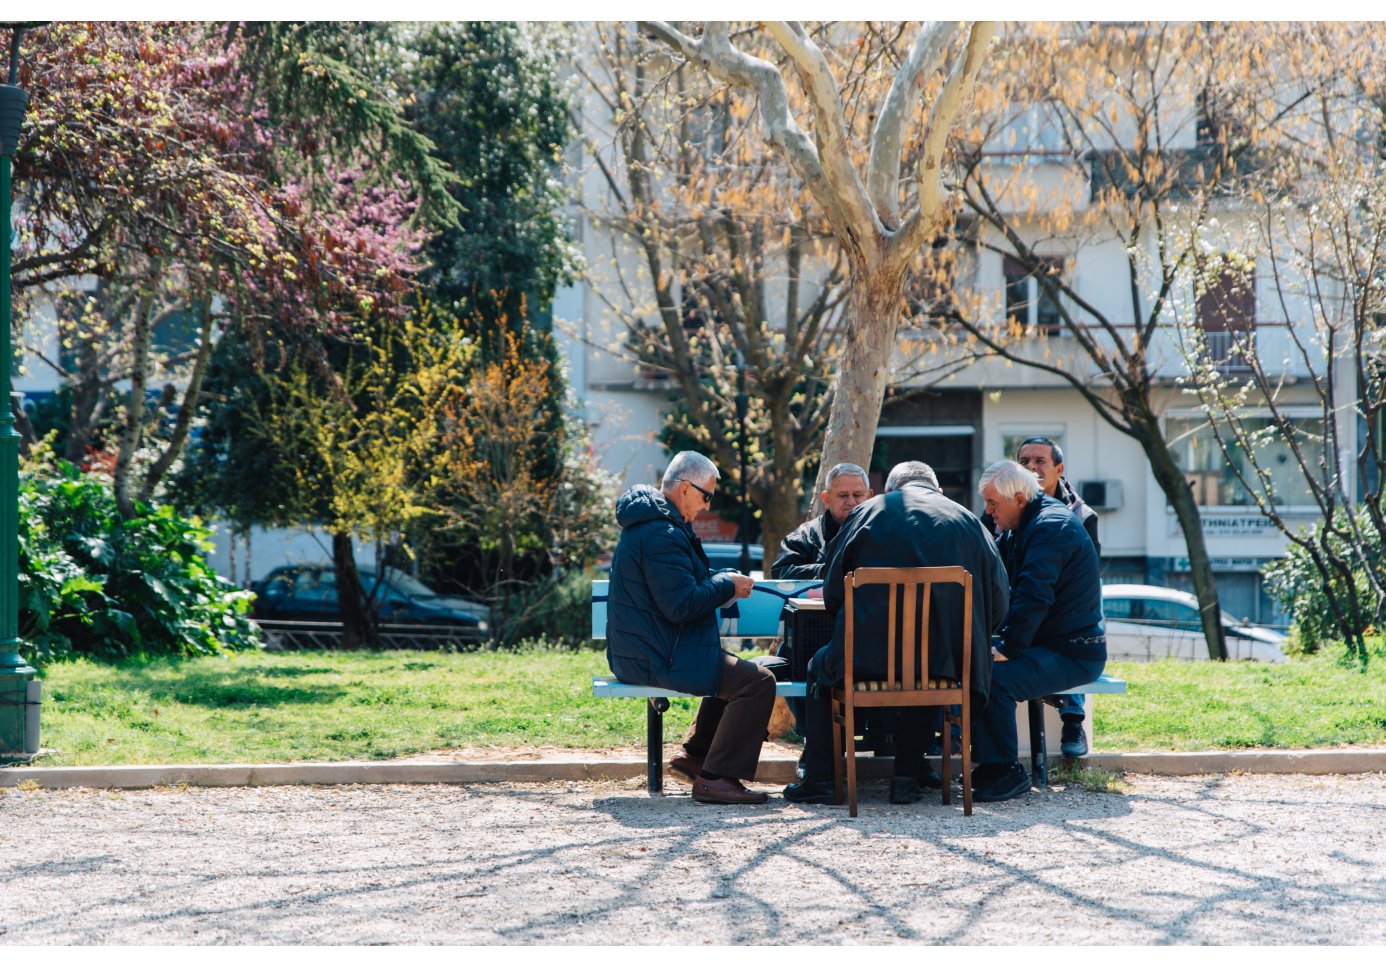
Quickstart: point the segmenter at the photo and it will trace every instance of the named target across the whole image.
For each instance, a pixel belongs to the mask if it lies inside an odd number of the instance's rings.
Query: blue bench
[[[757,582],[751,596],[721,610],[720,629],[721,636],[732,638],[767,638],[779,635],[780,615],[785,602],[821,585],[819,580],[764,580]],[[647,781],[650,792],[661,792],[663,785],[663,715],[669,708],[669,697],[702,698],[661,688],[624,683],[612,676],[594,676],[592,682],[593,696],[600,698],[642,698],[647,700]],[[1031,775],[1037,786],[1048,785],[1049,771],[1042,699],[1028,702],[1031,760]],[[605,639],[609,581],[593,581],[592,639]],[[1062,694],[1124,694],[1127,690],[1127,681],[1104,674],[1094,682],[1067,690]],[[777,697],[805,697],[807,684],[803,682],[779,682],[776,689]]]

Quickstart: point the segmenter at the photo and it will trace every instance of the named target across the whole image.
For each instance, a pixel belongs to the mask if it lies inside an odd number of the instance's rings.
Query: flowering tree
[[[24,81],[32,96],[29,132],[17,160],[22,195],[16,279],[18,290],[82,276],[98,279],[96,290],[78,289],[58,305],[75,308],[59,324],[73,358],[46,361],[91,397],[127,378],[132,386],[122,416],[114,468],[118,501],[128,514],[134,497],[150,495],[183,448],[215,334],[224,326],[278,327],[306,338],[318,333],[347,331],[368,315],[397,312],[413,267],[412,188],[382,175],[377,163],[364,156],[342,158],[325,171],[284,176],[282,130],[273,128],[243,62],[244,41],[215,39],[196,24],[62,24],[37,32]],[[151,429],[145,391],[157,368],[187,367],[187,382],[167,441],[141,462],[136,458]],[[160,355],[153,342],[160,325],[179,317],[196,319],[197,334],[183,354]],[[84,444],[90,428],[79,428],[74,443]]]

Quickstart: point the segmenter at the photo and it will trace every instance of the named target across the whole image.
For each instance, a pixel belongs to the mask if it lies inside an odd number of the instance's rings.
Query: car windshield
[[[435,591],[417,579],[395,568],[385,569],[386,584],[390,591],[402,594],[412,599],[429,599],[441,597]],[[375,575],[370,572],[362,572],[362,579],[367,588],[368,592],[375,590]]]

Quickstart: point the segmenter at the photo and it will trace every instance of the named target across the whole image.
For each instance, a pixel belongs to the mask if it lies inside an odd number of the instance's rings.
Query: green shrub
[[[83,473],[67,461],[30,461],[21,477],[19,500],[19,629],[27,658],[40,663],[77,655],[114,659],[132,655],[198,655],[260,647],[259,630],[248,618],[252,597],[215,574],[207,562],[211,531],[167,508],[137,504],[137,517],[122,521],[107,477]]]
[[[1292,542],[1285,557],[1269,566],[1264,573],[1267,589],[1293,617],[1293,649],[1308,653],[1316,652],[1322,645],[1336,641],[1346,642],[1350,654],[1360,639],[1373,632],[1377,621],[1377,598],[1369,582],[1368,569],[1374,571],[1378,581],[1386,580],[1386,558],[1383,554],[1381,539],[1366,511],[1358,511],[1358,527],[1363,539],[1363,547],[1355,547],[1339,536],[1326,533],[1322,525],[1307,533],[1318,546],[1331,548],[1338,556],[1352,563],[1351,581],[1335,575],[1330,584],[1344,613],[1341,620],[1335,615],[1324,580],[1308,551]],[[1357,621],[1352,620],[1350,602],[1357,605]]]

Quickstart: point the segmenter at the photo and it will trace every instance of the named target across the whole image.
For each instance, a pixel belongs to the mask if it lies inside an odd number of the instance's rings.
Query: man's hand
[[[735,584],[736,592],[735,597],[739,599],[742,598],[747,598],[751,595],[755,585],[755,580],[748,576],[740,574],[732,574],[732,578]]]
[[[993,659],[994,661],[1001,662],[1008,661],[1008,658],[995,647],[993,646],[991,650]]]

